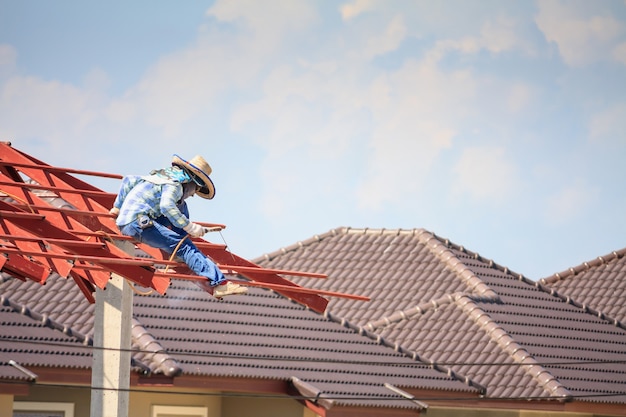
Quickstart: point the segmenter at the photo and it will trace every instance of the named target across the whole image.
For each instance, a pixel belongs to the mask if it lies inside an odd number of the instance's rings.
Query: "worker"
[[[196,194],[205,199],[212,199],[215,194],[215,188],[210,176],[212,169],[202,156],[198,155],[188,161],[174,154],[170,167],[152,171],[148,176],[128,175],[123,178],[121,186],[110,212],[116,219],[116,224],[123,235],[129,236],[140,242],[162,250],[170,256],[176,251],[175,255],[184,261],[195,274],[206,277],[213,290],[212,295],[219,299],[225,296],[245,293],[248,289],[227,280],[215,263],[202,253],[187,235],[199,237],[212,230],[190,220],[186,199]]]

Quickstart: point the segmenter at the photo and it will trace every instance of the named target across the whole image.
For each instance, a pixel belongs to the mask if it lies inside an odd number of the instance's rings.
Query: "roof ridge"
[[[338,227],[322,234],[317,234],[310,238],[302,241],[299,241],[293,244],[268,253],[262,255],[256,258],[251,260],[251,262],[256,263],[263,261],[270,261],[275,258],[288,252],[292,252],[301,248],[320,241],[331,236],[335,236],[339,234],[344,233],[351,228],[347,227]]]
[[[542,291],[563,301],[575,307],[582,309],[583,312],[591,314],[614,325],[623,329],[626,329],[626,322],[621,321],[614,317],[607,314],[600,310],[595,309],[584,303],[578,301],[567,295],[561,293],[551,286],[545,284],[543,278],[540,282],[536,282],[535,286]]]
[[[146,356],[145,360],[156,365],[155,369],[150,368],[151,372],[160,371],[166,376],[170,377],[182,374],[182,368],[178,362],[166,350],[158,340],[153,337],[151,333],[147,330],[143,324],[133,316],[131,326],[131,334],[140,350],[140,353]],[[155,349],[148,349],[152,347]]]
[[[447,238],[443,238],[431,232],[426,232],[432,234],[433,237],[441,242],[445,247],[449,248],[453,248],[458,250],[480,261],[488,263],[488,266],[495,269],[515,277],[519,280],[530,284],[534,284],[536,282],[520,273],[513,271],[507,267],[497,263],[491,259],[484,257],[477,252],[474,252],[469,250],[463,246],[454,243]]]
[[[573,394],[559,382],[555,376],[536,361],[529,352],[504,330],[501,325],[492,319],[489,314],[476,304],[475,300],[467,295],[461,294],[455,302],[469,318],[479,325],[488,336],[492,340],[513,360],[517,363],[527,365],[522,368],[548,392],[551,396],[560,397],[566,400],[571,398]]]
[[[292,252],[301,248],[320,241],[326,238],[343,234],[353,233],[372,234],[411,234],[418,235],[425,230],[420,228],[407,229],[397,228],[393,229],[381,228],[357,228],[346,226],[340,226],[321,234],[317,234],[308,239],[297,242],[288,246],[283,247],[277,250],[262,255],[252,260],[254,262],[269,261],[288,252]]]
[[[450,377],[478,390],[481,396],[485,394],[487,389],[485,387],[466,376],[460,374],[448,367],[443,366],[425,357],[420,355],[415,351],[407,349],[396,343],[392,343],[388,341],[379,334],[369,331],[365,327],[354,324],[342,317],[338,317],[327,310],[323,313],[325,317],[332,321],[340,324],[344,327],[348,328],[359,334],[377,342],[379,344],[391,348],[396,352],[411,358],[413,360],[422,362],[428,365],[434,369],[447,375]]]
[[[390,229],[386,228],[361,228],[343,227],[343,232],[346,233],[376,234],[416,234],[420,233],[424,230],[420,228],[405,229],[401,228],[394,228]]]
[[[544,284],[550,284],[573,277],[592,268],[606,264],[616,259],[619,259],[626,256],[626,248],[617,251],[613,251],[605,256],[600,256],[590,261],[584,262],[579,265],[541,279],[538,281]]]
[[[593,315],[614,325],[626,330],[626,322],[618,320],[618,319],[605,313],[601,310],[590,307],[587,303],[580,302],[567,295],[563,294],[550,285],[562,281],[573,278],[584,272],[588,271],[592,268],[601,266],[626,256],[626,248],[614,251],[606,255],[601,256],[563,271],[541,279],[535,284],[537,288],[574,306],[581,309],[585,312]]]
[[[378,329],[400,321],[409,319],[415,316],[420,315],[444,305],[453,303],[456,295],[462,293],[455,293],[451,294],[447,294],[441,297],[425,302],[423,302],[415,306],[408,309],[396,311],[390,315],[381,318],[377,320],[366,323],[363,327],[370,331],[374,331]]]
[[[11,308],[15,312],[23,315],[37,321],[42,325],[51,329],[59,331],[68,336],[73,337],[86,346],[93,346],[93,340],[90,336],[74,330],[73,331],[72,327],[52,319],[46,314],[42,314],[32,310],[31,308],[26,305],[15,302],[5,295],[0,295],[0,306],[6,306]]]
[[[476,291],[476,293],[482,297],[488,298],[496,301],[499,300],[499,295],[494,291],[459,259],[452,252],[447,245],[442,242],[436,235],[421,228],[421,232],[417,234],[419,241],[425,246],[457,275],[464,281],[471,291]]]

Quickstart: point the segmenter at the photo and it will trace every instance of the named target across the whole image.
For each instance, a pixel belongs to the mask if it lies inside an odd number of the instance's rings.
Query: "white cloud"
[[[626,103],[622,102],[614,105],[604,110],[593,115],[588,123],[589,135],[592,141],[604,141],[612,143],[626,143]]]
[[[508,110],[513,113],[518,113],[526,109],[531,102],[534,94],[532,89],[529,85],[521,83],[514,83],[511,87],[506,102]]]
[[[613,50],[612,55],[615,60],[622,63],[622,64],[626,66],[626,42],[623,42],[616,46]]]
[[[237,29],[228,34],[211,31],[201,32],[196,43],[171,54],[164,56],[146,71],[141,80],[121,97],[112,101],[106,112],[112,121],[120,123],[137,120],[159,129],[168,138],[179,136],[186,126],[215,112],[226,94],[248,87],[253,88],[259,79],[255,79],[276,53],[300,31],[305,31],[317,18],[315,10],[305,2],[280,1],[264,2],[245,0],[219,0],[205,13],[210,17],[235,25]]]
[[[588,15],[589,11],[582,7],[578,7],[579,3],[565,3],[554,0],[537,2],[539,11],[535,19],[536,23],[548,41],[554,42],[558,45],[560,53],[566,63],[572,66],[582,66],[598,60],[610,59],[613,45],[617,38],[624,30],[623,24],[608,13],[593,9],[593,15]]]
[[[98,117],[99,107],[99,102],[94,92],[81,89],[69,84],[61,83],[57,81],[45,81],[35,77],[16,77],[9,79],[0,86],[0,137],[41,137],[56,141],[76,141],[87,126]]]
[[[518,27],[518,23],[515,19],[506,17],[497,17],[486,22],[481,29],[478,44],[483,48],[493,53],[500,53],[518,48],[525,50],[527,52],[531,52],[532,49],[529,43],[520,36],[520,30]]]
[[[524,187],[516,165],[504,147],[485,146],[469,147],[464,150],[453,170],[456,180],[453,190],[453,195],[457,197],[467,196],[475,202],[485,205],[500,205],[514,196]]]
[[[220,47],[201,43],[180,52],[164,57],[150,69],[146,73],[140,81],[120,98],[112,101],[107,111],[112,120],[118,122],[127,122],[134,119],[158,128],[168,137],[179,135],[185,123],[201,114],[208,112],[216,104],[219,93],[234,81],[234,75],[243,73],[236,67],[241,61]],[[225,63],[224,65],[215,65],[216,60]]]
[[[366,160],[358,164],[359,170],[343,181],[358,181],[359,187],[357,195],[361,206],[375,209],[384,204],[402,204],[406,202],[404,194],[418,191],[441,151],[449,147],[456,132],[456,123],[451,121],[463,114],[463,108],[474,93],[475,82],[467,72],[442,73],[431,62],[419,63],[411,61],[398,71],[380,76],[366,82],[355,76],[350,64],[340,60],[336,64],[308,65],[302,64],[297,68],[282,66],[275,69],[263,84],[264,98],[238,106],[233,113],[231,125],[235,131],[243,132],[268,152],[268,159],[278,161],[292,158],[300,152],[307,152],[302,159],[324,164],[327,172],[335,164],[345,164],[353,158],[353,146],[366,151]],[[304,192],[302,184],[312,180],[307,177],[321,174],[309,171],[299,178],[302,183],[281,181],[282,189],[272,186],[266,197],[270,201]],[[267,163],[266,170],[276,170],[276,175],[266,171],[265,177],[274,178],[285,173],[284,164]]]
[[[10,45],[6,44],[0,44],[0,79],[9,75],[13,73],[15,69],[17,54],[14,47]]]
[[[523,37],[518,21],[512,18],[498,17],[485,21],[477,34],[469,34],[456,38],[443,38],[435,43],[435,46],[428,52],[428,56],[433,62],[439,61],[451,52],[460,52],[467,55],[476,54],[484,50],[496,54],[514,50],[520,50],[529,55],[534,54],[534,49],[529,41]]]
[[[551,226],[556,227],[569,223],[584,215],[598,195],[598,190],[588,185],[580,180],[578,180],[572,184],[566,186],[548,198],[545,205],[544,218],[547,224]]]
[[[363,77],[373,68],[346,52],[365,47],[371,38],[363,38],[360,45],[351,44],[344,54],[337,54],[334,61],[312,62],[299,61],[297,65],[282,65],[275,68],[262,84],[263,98],[236,106],[231,119],[231,128],[250,137],[267,151],[270,158],[280,158],[297,148],[305,148],[309,156],[315,155],[326,162],[348,156],[352,145],[358,143],[360,149],[367,149],[366,159],[354,176],[359,184],[356,196],[361,207],[376,210],[388,204],[401,205],[414,204],[406,200],[406,194],[419,193],[426,182],[431,181],[432,169],[443,151],[453,146],[453,140],[480,108],[494,99],[483,94],[477,97],[477,92],[483,80],[476,79],[470,71],[439,69],[440,61],[451,51],[460,50],[466,53],[473,53],[483,49],[496,53],[512,48],[527,48],[517,33],[517,23],[510,19],[493,19],[478,37],[438,42],[420,61],[409,59],[399,69],[392,71],[376,71],[374,78]],[[507,104],[504,109],[513,113],[525,110],[532,98],[532,88],[520,82],[499,90],[497,100],[502,99]],[[372,49],[382,52],[393,49],[404,35],[404,21],[391,19],[386,34],[399,34],[387,46]],[[282,189],[281,195],[292,195],[299,191]],[[297,188],[297,184],[284,183],[285,187]]]
[[[398,15],[391,20],[382,34],[374,34],[368,39],[366,48],[367,52],[366,55],[370,58],[389,52],[396,50],[401,43],[405,38],[408,32],[403,17]]]
[[[275,52],[278,47],[290,42],[296,34],[304,31],[319,19],[315,8],[310,2],[286,0],[263,1],[249,0],[217,0],[214,5],[207,10],[207,16],[214,17],[220,21],[234,23],[242,32],[243,37],[252,42],[254,46],[248,52],[258,51],[254,55],[260,52],[264,54]]]
[[[370,144],[371,152],[364,179],[358,191],[360,206],[372,209],[377,209],[387,204],[408,204],[406,196],[418,193],[429,179],[429,175],[441,152],[452,145],[452,140],[466,117],[465,108],[474,98],[476,82],[470,74],[462,71],[447,73],[440,70],[430,60],[419,62],[410,61],[398,71],[381,77],[368,88],[368,106],[371,110],[374,123]]]
[[[340,8],[340,12],[343,20],[349,20],[354,18],[358,16],[363,13],[373,10],[376,2],[373,0],[354,0],[350,3],[343,4]]]

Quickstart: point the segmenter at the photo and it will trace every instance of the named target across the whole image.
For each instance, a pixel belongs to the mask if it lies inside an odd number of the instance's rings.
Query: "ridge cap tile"
[[[626,254],[626,248],[622,248],[622,249],[611,252],[603,256],[599,256],[593,259],[569,268],[565,270],[540,279],[539,282],[547,284],[552,284],[562,280],[568,279],[576,276],[583,272],[585,272],[596,267],[611,263],[612,261],[623,258]]]
[[[461,295],[456,303],[468,317],[478,325],[485,333],[488,337],[492,340],[517,363],[529,365],[522,367],[530,376],[552,396],[567,398],[572,398],[571,392],[561,384],[553,374],[536,361],[528,351],[498,323],[491,318],[489,314],[485,311],[466,295]],[[460,299],[468,299],[471,301],[459,305]],[[549,377],[538,378],[547,373]],[[548,386],[548,382],[552,383]]]
[[[498,300],[498,294],[493,290],[481,279],[445,245],[433,234],[429,232],[423,231],[418,236],[419,240],[439,259],[453,271],[467,286],[472,291],[474,291],[480,295]]]

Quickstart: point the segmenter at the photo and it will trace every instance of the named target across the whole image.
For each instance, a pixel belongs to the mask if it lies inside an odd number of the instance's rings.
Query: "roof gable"
[[[177,281],[172,283],[166,295],[134,296],[133,348],[139,351],[132,356],[139,371],[159,373],[172,376],[187,375],[218,377],[272,379],[281,380],[307,396],[307,390],[314,389],[319,400],[325,400],[328,407],[337,404],[345,406],[387,406],[405,408],[420,408],[419,404],[405,399],[388,387],[398,387],[454,393],[461,392],[470,397],[478,397],[480,389],[445,369],[432,367],[359,332],[345,323],[338,323],[268,290],[252,288],[249,294],[226,301],[219,301],[209,296],[205,291],[189,282]],[[93,307],[83,298],[71,281],[57,276],[49,278],[45,290],[37,283],[19,281],[5,276],[0,291],[16,316],[21,311],[46,311],[31,315],[36,319],[37,315],[62,323],[70,330],[74,319],[84,335],[85,340],[90,341],[92,319],[81,321],[82,317],[92,317]],[[39,361],[46,362],[47,358],[35,352],[33,356],[24,360],[24,366]]]
[[[60,368],[78,368],[87,369],[91,367],[92,362],[90,349],[86,349],[77,339],[76,335],[72,335],[71,331],[45,316],[37,314],[22,306],[18,307],[20,313],[15,312],[16,305],[12,303],[3,295],[0,300],[0,323],[2,330],[2,334],[0,338],[0,377],[4,380],[31,381],[37,377],[21,366],[46,366]]]
[[[566,299],[572,299],[581,307],[596,315],[611,320],[622,328],[626,328],[626,283],[626,248],[605,255],[540,280],[542,284],[549,287]]]
[[[332,315],[345,318],[418,355],[422,360],[445,365],[487,388],[487,396],[499,398],[536,398],[563,399],[578,398],[595,401],[626,402],[622,387],[626,373],[626,367],[619,358],[626,352],[626,331],[553,294],[544,286],[422,229],[408,230],[384,230],[339,228],[255,260],[267,267],[298,268],[305,264],[311,272],[323,267],[332,279],[315,282],[304,279],[295,279],[301,284],[329,290],[352,290],[372,298],[370,303],[356,303],[349,300],[332,300],[327,308]],[[351,261],[364,261],[362,267],[352,268]]]

